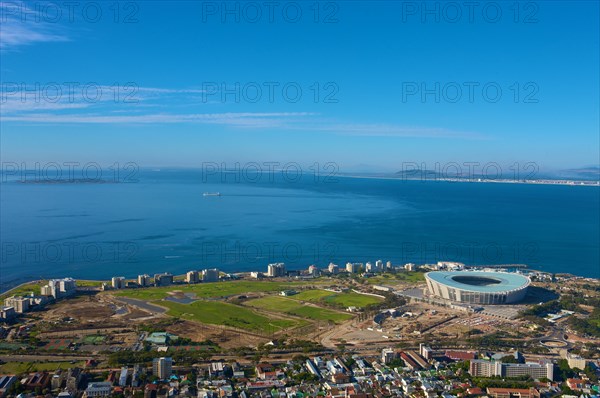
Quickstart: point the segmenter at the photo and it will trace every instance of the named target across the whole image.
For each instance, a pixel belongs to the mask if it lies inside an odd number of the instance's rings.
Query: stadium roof
[[[527,286],[530,282],[529,278],[520,274],[503,272],[473,271],[434,271],[426,274],[430,279],[441,284],[467,291],[478,292],[487,292],[496,293],[509,291],[521,288]],[[473,278],[473,280],[479,280],[484,281],[486,278],[495,283],[481,285],[466,283],[453,279],[457,277],[460,279],[467,278]]]

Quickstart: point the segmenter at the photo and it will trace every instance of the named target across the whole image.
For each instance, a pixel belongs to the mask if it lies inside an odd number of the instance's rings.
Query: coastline
[[[16,291],[28,285],[45,282],[49,279],[37,279],[25,282],[24,282],[5,291],[0,293],[0,298],[4,299],[11,296]],[[98,287],[105,283],[110,284],[111,280],[109,279],[103,280],[75,279],[78,283],[84,283],[77,286],[78,289],[83,288],[88,289]],[[600,278],[589,277],[567,273],[554,273],[557,276],[580,279],[587,280],[600,280]],[[231,272],[230,274],[242,275],[246,276],[240,280],[254,281],[259,279],[248,278],[250,272],[242,271],[244,272]],[[174,284],[182,283],[187,284],[184,280],[186,274],[181,274],[179,275],[173,275],[174,279],[177,283]],[[526,269],[530,271],[547,274],[551,274],[553,273],[535,270]],[[126,278],[127,281],[135,281],[135,276],[130,278]],[[52,280],[56,278],[48,278]],[[484,269],[484,266],[480,267]]]
[[[531,180],[496,179],[463,178],[431,178],[427,177],[423,178],[410,178],[399,176],[376,176],[349,174],[340,174],[339,177],[346,178],[368,179],[387,180],[409,181],[432,182],[446,182],[469,183],[490,183],[513,184],[540,185],[576,186],[581,186],[600,187],[600,181],[580,180],[553,180],[549,179]]]

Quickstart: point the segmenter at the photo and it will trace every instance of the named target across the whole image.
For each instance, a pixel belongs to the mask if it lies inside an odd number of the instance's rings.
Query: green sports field
[[[351,292],[337,293],[324,290],[307,290],[290,297],[292,300],[307,301],[317,303],[325,303],[336,306],[336,307],[345,308],[352,306],[362,308],[372,304],[380,303],[383,299],[377,297]]]
[[[319,321],[331,321],[337,323],[342,322],[353,317],[349,314],[343,313],[323,308],[301,304],[298,300],[277,296],[268,296],[262,298],[251,300],[246,302],[247,305],[265,310],[283,313]]]
[[[251,331],[266,333],[276,332],[280,330],[302,326],[304,322],[290,319],[270,319],[255,312],[250,309],[227,303],[216,301],[209,301],[199,300],[189,304],[182,304],[169,301],[153,301],[154,304],[169,308],[167,314],[176,317],[200,322],[208,324],[221,325],[244,329]]]

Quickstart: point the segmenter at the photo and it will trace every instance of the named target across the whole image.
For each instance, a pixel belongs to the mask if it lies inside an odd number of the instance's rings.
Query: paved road
[[[564,346],[551,347],[549,348],[564,349],[569,349],[573,345],[569,341],[564,338],[566,332],[562,326],[555,326],[555,328],[548,334],[542,337],[532,339],[532,341],[537,341],[541,343],[543,341],[556,341],[560,342],[564,344]]]
[[[136,299],[124,297],[119,297],[115,299],[120,301],[132,306],[135,306],[143,310],[153,313],[157,313],[164,314],[168,309],[158,306],[154,305],[144,301]]]

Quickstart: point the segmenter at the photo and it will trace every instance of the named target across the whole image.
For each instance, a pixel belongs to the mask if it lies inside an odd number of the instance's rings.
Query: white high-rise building
[[[332,274],[337,274],[339,271],[339,266],[333,263],[330,263],[328,266],[328,271]]]
[[[121,372],[119,378],[119,386],[124,387],[127,385],[128,372],[128,368],[126,367],[122,367]]]
[[[11,319],[15,317],[16,313],[14,307],[10,306],[1,306],[0,309],[0,320],[6,321]]]
[[[199,272],[197,271],[188,271],[186,274],[186,282],[190,284],[194,284],[199,282],[200,280]]]
[[[13,307],[16,313],[24,313],[28,311],[30,302],[28,298],[19,296],[13,296],[8,298],[4,300],[5,306]]]
[[[397,359],[397,354],[395,350],[391,348],[383,348],[382,351],[381,355],[381,359],[384,364],[388,364],[394,360],[396,357]]]
[[[49,280],[47,285],[43,286],[41,290],[41,294],[47,296],[51,296],[57,299],[59,298],[73,295],[76,291],[76,281],[72,278],[64,278],[62,279],[53,279]]]
[[[552,381],[553,379],[553,372],[554,364],[549,361],[544,361],[540,363],[511,364],[513,363],[502,364],[502,372],[501,376],[512,378],[510,377],[530,376],[534,379],[546,378]]]
[[[172,274],[168,273],[164,272],[166,273],[159,274],[155,274],[154,277],[154,282],[156,286],[168,286],[173,284],[174,280],[174,278]]]
[[[566,357],[569,367],[573,369],[573,368],[577,368],[581,370],[585,369],[587,363],[586,359],[582,358],[582,357],[569,353],[567,353]]]
[[[219,275],[220,273],[218,269],[214,268],[212,269],[206,269],[202,271],[202,281],[205,282],[218,282],[219,280]]]
[[[547,378],[552,381],[553,379],[553,363],[549,361],[543,361],[540,363],[527,363],[523,364],[517,363],[503,363],[499,361],[475,360],[471,360],[469,372],[471,376],[480,377],[491,377],[495,376],[510,377],[530,376],[535,379]]]
[[[76,289],[76,283],[74,279],[72,278],[64,278],[59,280],[60,290],[60,291],[66,295],[69,295],[74,293]]]
[[[125,287],[125,278],[123,277],[112,277],[111,281],[111,285],[113,289],[121,289]]]
[[[371,262],[367,262],[366,265],[366,272],[370,273],[375,272],[376,272],[375,268],[374,268],[372,263]]]
[[[376,270],[376,272],[383,272],[384,270],[384,265],[382,260],[377,260],[375,264]]]
[[[172,374],[172,362],[173,364],[172,358],[168,357],[157,358],[153,359],[153,374],[160,379],[165,379],[169,378]]]
[[[60,285],[58,281],[56,280],[50,280],[48,285],[50,288],[51,295],[55,298],[59,298],[61,296]]]
[[[346,265],[346,271],[349,273],[357,273],[363,266],[363,264],[361,263],[352,263],[348,262]]]
[[[470,363],[469,375],[476,377],[485,377],[502,376],[502,363],[499,361],[475,360],[471,360]]]
[[[137,282],[139,286],[143,287],[150,286],[152,282],[151,283],[151,278],[148,274],[144,274],[142,275],[138,275]]]
[[[276,263],[268,265],[267,274],[270,277],[279,277],[284,276],[286,275],[286,271],[284,263]]]
[[[420,343],[419,347],[419,351],[420,355],[424,357],[427,361],[428,360],[432,359],[433,354],[433,350],[428,346],[422,343]]]
[[[42,296],[52,296],[52,292],[50,286],[48,285],[46,285],[41,287],[41,292],[40,292]]]

